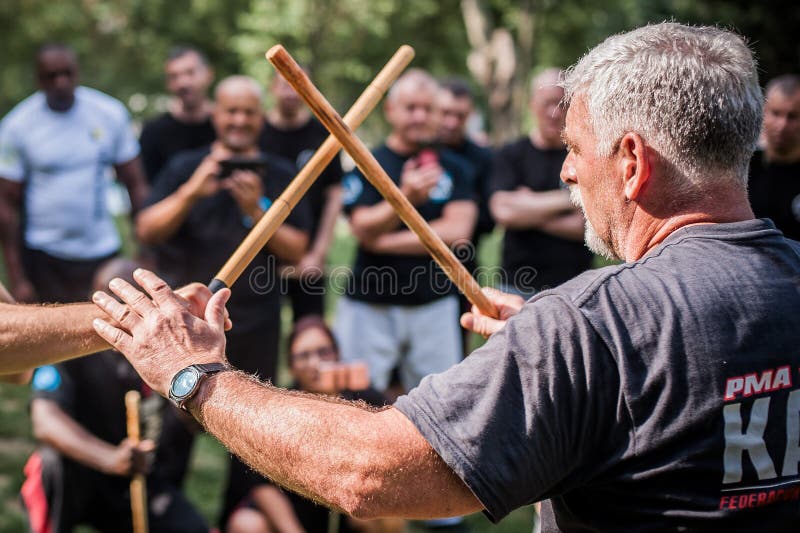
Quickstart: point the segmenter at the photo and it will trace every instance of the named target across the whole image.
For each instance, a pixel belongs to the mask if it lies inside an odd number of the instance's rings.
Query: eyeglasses
[[[304,361],[316,356],[320,359],[335,359],[336,353],[333,347],[325,346],[311,350],[306,350],[292,354],[292,358],[300,361]]]

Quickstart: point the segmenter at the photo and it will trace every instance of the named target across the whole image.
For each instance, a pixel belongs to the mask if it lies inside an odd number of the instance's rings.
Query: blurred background
[[[167,109],[162,66],[168,50],[176,44],[192,45],[206,52],[218,79],[233,73],[247,73],[266,83],[272,73],[263,53],[278,42],[309,68],[316,85],[340,111],[346,110],[377,71],[401,44],[411,44],[417,52],[413,65],[428,69],[436,76],[462,75],[474,84],[480,113],[474,129],[485,131],[493,145],[507,141],[531,127],[526,108],[530,78],[545,66],[567,67],[606,36],[651,22],[667,20],[723,26],[747,36],[759,59],[762,79],[800,70],[800,9],[795,1],[774,0],[758,3],[747,0],[402,0],[74,0],[3,0],[0,4],[0,34],[4,35],[0,72],[0,117],[35,89],[33,56],[37,46],[46,41],[64,41],[78,50],[82,73],[81,82],[120,99],[127,105],[137,124]],[[29,388],[1,385],[0,390],[0,533],[25,531],[18,501],[24,461],[34,447],[27,412]],[[187,487],[188,496],[209,520],[217,515],[226,452],[216,441],[206,436],[196,445]],[[474,531],[530,531],[532,512],[523,508],[496,527],[478,514],[468,519]],[[343,222],[328,260],[330,267],[351,264],[355,244]],[[379,111],[369,118],[359,133],[366,142],[376,142],[388,131]],[[480,265],[498,265],[500,235],[495,235],[480,249]],[[130,235],[130,228],[122,224],[123,234]]]

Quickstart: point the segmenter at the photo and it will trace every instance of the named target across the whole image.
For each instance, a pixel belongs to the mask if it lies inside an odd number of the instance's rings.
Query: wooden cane
[[[208,286],[213,293],[224,287],[230,287],[283,223],[291,211],[305,194],[317,178],[337,154],[342,147],[332,134],[325,141],[253,228]],[[357,128],[371,112],[394,81],[414,57],[414,51],[412,47],[403,44],[356,101],[344,119],[351,128]]]
[[[458,288],[483,314],[497,318],[498,313],[495,307],[481,290],[478,284],[449,248],[422,217],[386,173],[368,149],[348,126],[312,83],[306,74],[281,45],[276,45],[267,52],[266,57],[305,101],[320,121],[338,140],[373,186],[382,194],[408,228],[416,234],[429,253]]]
[[[140,473],[135,473],[130,482],[130,492],[133,528],[133,533],[148,533],[146,486],[144,474]],[[129,440],[135,445],[138,445],[140,441],[140,426],[139,415],[140,393],[134,390],[129,390],[125,396],[125,402],[127,418],[127,432]]]

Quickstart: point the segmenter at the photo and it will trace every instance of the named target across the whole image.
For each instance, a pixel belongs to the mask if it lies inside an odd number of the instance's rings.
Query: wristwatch
[[[231,369],[228,365],[220,363],[210,363],[208,364],[197,364],[191,365],[181,370],[175,374],[171,381],[169,389],[169,399],[174,402],[176,406],[187,412],[186,402],[195,396],[201,384],[207,376]]]

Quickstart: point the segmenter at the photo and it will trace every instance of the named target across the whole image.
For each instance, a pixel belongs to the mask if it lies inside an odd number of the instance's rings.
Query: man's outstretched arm
[[[106,315],[92,303],[37,305],[28,305],[0,303],[0,375],[22,372],[28,369],[89,354],[109,348],[109,344],[96,334],[92,324],[94,319]],[[181,307],[189,309],[191,313],[202,315],[211,294],[206,287],[198,283],[193,283],[179,290]]]
[[[391,516],[418,518],[461,515],[479,510],[482,506],[470,491],[434,451],[409,420],[394,408],[375,411],[356,404],[277,389],[238,372],[229,371],[214,375],[206,381],[199,395],[190,402],[190,409],[221,442],[260,472],[282,485],[329,506],[360,518]],[[225,302],[230,293],[225,289],[214,295],[208,304],[204,321],[183,312],[169,287],[152,273],[139,270],[134,279],[153,297],[152,301],[123,280],[114,280],[109,288],[126,303],[121,304],[105,293],[95,293],[94,301],[109,315],[110,321],[95,321],[97,332],[124,354],[151,388],[165,395],[173,375],[190,364],[226,361],[222,319]]]

